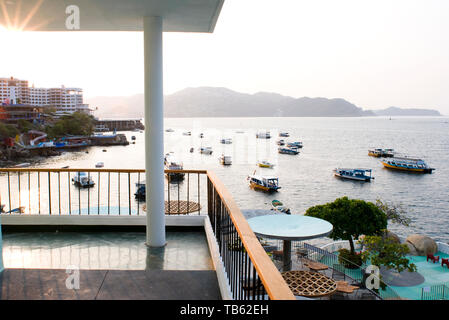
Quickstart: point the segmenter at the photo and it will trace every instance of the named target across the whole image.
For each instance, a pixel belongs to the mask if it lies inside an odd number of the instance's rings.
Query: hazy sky
[[[209,86],[223,86],[240,92],[253,93],[260,91],[274,92],[295,97],[341,97],[365,109],[376,109],[390,106],[435,108],[449,115],[449,0],[226,0],[214,34],[164,33],[164,93],[171,93],[186,87]],[[61,85],[83,87],[86,97],[130,95],[143,92],[143,33],[98,33],[68,32],[62,33],[14,32],[2,30],[0,34],[0,77],[12,76],[29,80],[37,86],[49,87]]]

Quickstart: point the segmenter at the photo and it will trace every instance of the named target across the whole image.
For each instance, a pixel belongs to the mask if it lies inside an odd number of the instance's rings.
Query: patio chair
[[[332,271],[332,278],[335,280],[341,280],[346,281],[345,266],[341,264],[333,264]]]
[[[443,268],[445,264],[449,269],[449,258],[445,259],[446,258],[442,258],[441,261],[441,265]]]
[[[439,256],[435,256],[432,254],[427,254],[427,261],[431,260],[434,263],[439,262],[439,258],[440,258]]]

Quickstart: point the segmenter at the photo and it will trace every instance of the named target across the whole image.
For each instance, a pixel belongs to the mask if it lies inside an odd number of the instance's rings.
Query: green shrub
[[[338,250],[339,254],[339,263],[350,269],[355,269],[361,266],[363,262],[362,259],[361,255],[357,253],[351,253],[351,251],[343,248]]]

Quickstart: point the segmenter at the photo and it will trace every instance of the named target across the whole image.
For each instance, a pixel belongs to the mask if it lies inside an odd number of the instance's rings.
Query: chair
[[[436,257],[432,254],[427,254],[427,261],[431,260],[434,263],[439,262],[439,258],[441,257],[437,256]]]
[[[446,258],[442,258],[441,261],[441,265],[443,268],[445,264],[449,269],[449,258],[445,259]]]

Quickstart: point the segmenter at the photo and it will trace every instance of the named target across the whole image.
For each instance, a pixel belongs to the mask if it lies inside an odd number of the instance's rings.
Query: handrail
[[[145,169],[117,169],[95,168],[34,168],[30,167],[24,168],[14,168],[8,167],[10,168],[0,168],[0,173],[5,172],[5,173],[10,172],[104,172],[109,173],[107,172],[116,173],[145,173]],[[164,170],[165,173],[182,173],[203,174],[207,174],[208,170]]]
[[[258,239],[250,227],[246,219],[223,183],[219,180],[214,172],[208,170],[207,175],[214,186],[217,192],[223,200],[224,205],[228,209],[230,217],[234,224],[244,246],[253,263],[270,299],[277,300],[295,300],[294,295],[288,286],[276,267],[263,248]]]

